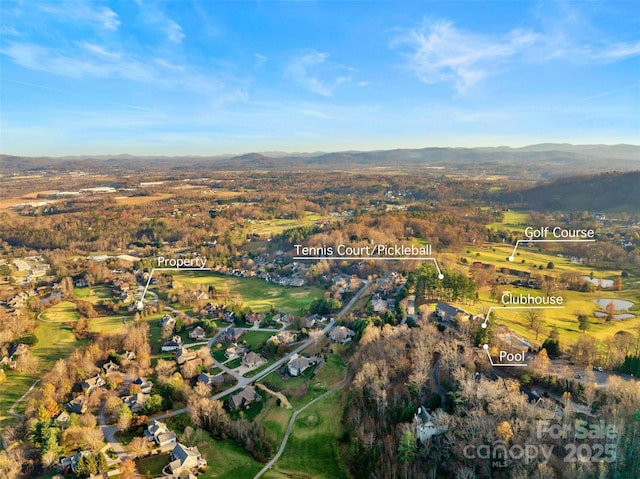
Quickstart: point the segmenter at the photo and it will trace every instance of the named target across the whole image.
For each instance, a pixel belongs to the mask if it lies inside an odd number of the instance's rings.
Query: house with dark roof
[[[228,401],[229,408],[232,410],[236,410],[245,409],[249,407],[253,404],[261,400],[261,396],[257,394],[256,389],[252,386],[248,386],[239,393],[231,396]]]
[[[224,375],[222,374],[213,375],[206,372],[202,372],[197,378],[197,382],[204,384],[207,386],[214,387],[224,384]]]
[[[170,339],[169,339],[163,343],[161,347],[161,351],[166,352],[170,351],[174,351],[182,347],[182,340],[180,336],[174,336]]]
[[[123,399],[124,404],[126,404],[133,413],[138,413],[142,410],[145,403],[149,396],[141,393],[137,393],[130,396],[125,396]]]
[[[226,328],[222,333],[221,337],[222,341],[236,342],[245,332],[244,330],[237,328]]]
[[[435,310],[435,314],[443,321],[454,321],[459,314],[467,318],[468,320],[469,316],[466,312],[447,303],[443,302],[438,302]]]
[[[67,410],[72,413],[81,414],[85,413],[87,411],[86,398],[85,396],[79,396],[68,402],[65,406]]]
[[[152,382],[143,377],[139,377],[132,381],[132,383],[140,388],[140,392],[144,394],[150,394],[152,390],[153,386]]]

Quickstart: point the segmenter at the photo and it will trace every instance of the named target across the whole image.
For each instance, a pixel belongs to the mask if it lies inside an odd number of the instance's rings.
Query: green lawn
[[[323,295],[324,291],[320,288],[316,287],[288,288],[272,284],[265,281],[253,278],[240,278],[221,275],[210,272],[190,271],[170,272],[174,279],[188,288],[208,290],[209,285],[213,285],[220,296],[227,290],[232,300],[240,300],[244,305],[249,306],[254,312],[269,312],[272,307],[279,311],[300,315],[302,309],[307,309],[313,300]]]
[[[96,286],[80,288],[74,288],[73,293],[75,297],[79,299],[83,299],[95,304],[103,300],[109,300],[113,299],[112,291],[108,286],[102,285],[96,285]]]
[[[129,317],[117,316],[109,316],[107,317],[103,317],[93,318],[89,320],[89,327],[90,331],[101,332],[107,332],[114,331],[123,327],[124,327],[123,319],[126,318],[129,322],[133,319]]]
[[[198,477],[209,478],[234,479],[252,479],[263,466],[254,459],[244,450],[231,441],[219,441],[212,438],[206,433],[203,433],[204,439],[196,445],[203,456],[207,459],[208,465],[206,470]],[[183,415],[177,416],[167,419],[167,425],[180,436],[183,433],[186,426],[191,425],[188,415]]]
[[[524,229],[528,226],[530,226],[530,217],[529,213],[513,211],[504,212],[503,222],[495,222],[487,225],[488,228],[493,229],[507,229],[513,231],[520,231],[524,232]]]
[[[293,409],[287,409],[277,405],[277,399],[273,396],[262,391],[264,406],[260,413],[256,418],[257,422],[262,423],[276,444],[280,444],[283,438],[287,426],[293,413]]]
[[[136,460],[137,469],[144,478],[151,479],[162,475],[162,469],[170,463],[170,454],[158,454],[141,458]]]
[[[249,331],[240,337],[240,342],[246,342],[249,346],[252,351],[256,351],[265,341],[275,334],[275,332],[261,331]]]
[[[55,322],[69,322],[78,320],[80,316],[75,304],[69,301],[62,301],[43,312],[41,317],[44,321]]]
[[[289,219],[278,219],[259,221],[249,225],[247,229],[250,233],[254,233],[262,235],[272,235],[281,233],[288,229],[297,227],[310,225],[322,220],[326,220],[330,217],[325,217],[313,212],[306,212],[305,217],[303,218]]]
[[[51,368],[56,360],[66,357],[75,349],[85,343],[84,341],[77,341],[69,326],[59,323],[49,323],[39,322],[34,333],[38,340],[32,349],[32,355],[39,359],[39,368],[41,372],[37,374],[24,374],[11,371],[7,372],[7,382],[2,385],[2,392],[0,396],[0,424],[8,419],[7,413],[9,409],[29,388],[32,384]],[[17,407],[17,412],[21,411],[22,404]]]
[[[335,354],[330,354],[327,361],[317,373],[311,368],[299,377],[283,379],[274,371],[260,381],[274,386],[288,398],[294,408],[298,409],[323,393],[328,389],[341,381],[344,377],[346,367],[341,357]]]
[[[324,398],[300,414],[297,419],[286,447],[283,454],[274,467],[274,473],[267,474],[263,477],[269,478],[282,477],[278,474],[283,474],[291,478],[336,479],[351,477],[341,461],[338,439],[342,429],[340,422],[342,415],[342,406],[341,393],[338,391]]]

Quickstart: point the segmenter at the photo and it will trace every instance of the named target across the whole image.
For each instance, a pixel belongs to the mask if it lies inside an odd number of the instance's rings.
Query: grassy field
[[[62,323],[49,323],[39,322],[35,332],[38,341],[32,348],[32,356],[38,359],[38,366],[40,373],[36,374],[17,373],[10,371],[7,375],[7,382],[3,384],[0,396],[0,425],[10,418],[7,414],[9,409],[29,388],[42,374],[50,369],[56,360],[66,357],[75,349],[84,343],[84,341],[77,341],[70,328]],[[21,409],[22,403],[16,409],[18,413]]]
[[[272,307],[279,311],[300,315],[302,309],[307,309],[313,300],[323,295],[324,291],[320,288],[314,287],[288,288],[272,284],[261,280],[224,276],[209,272],[189,271],[171,272],[174,279],[188,288],[195,289],[208,289],[209,285],[213,285],[219,295],[224,291],[228,290],[230,297],[240,299],[243,304],[250,307],[254,312],[268,312]]]
[[[312,370],[308,370],[301,376],[293,378],[282,379],[275,371],[266,376],[261,382],[267,383],[276,387],[288,398],[294,408],[298,409],[323,393],[328,389],[342,380],[344,377],[346,367],[341,357],[335,354],[329,354],[326,362],[315,375]]]
[[[41,315],[42,321],[53,322],[69,322],[78,320],[80,316],[76,306],[73,302],[67,301],[63,301],[44,311]]]
[[[245,342],[249,345],[250,349],[254,351],[260,346],[269,338],[275,334],[275,332],[261,331],[252,331],[248,330],[245,334],[241,336],[240,341]]]
[[[637,290],[616,292],[610,291],[597,291],[590,293],[563,290],[553,294],[560,295],[564,298],[564,309],[548,309],[542,310],[542,317],[545,325],[536,340],[535,333],[529,327],[523,315],[525,309],[503,309],[501,304],[491,300],[489,290],[484,290],[479,293],[479,301],[473,305],[459,305],[462,309],[477,314],[485,314],[489,307],[494,307],[491,313],[490,321],[494,321],[498,324],[503,324],[516,333],[537,344],[541,344],[548,336],[552,327],[557,327],[562,347],[575,343],[580,336],[584,334],[578,327],[577,313],[586,313],[589,318],[589,327],[587,334],[599,339],[609,338],[621,330],[635,333],[640,322],[640,305],[637,298],[638,294]],[[606,322],[595,317],[594,312],[603,310],[594,302],[600,298],[609,298],[628,299],[636,304],[628,311],[637,317],[626,320]],[[545,295],[542,291],[526,288],[520,288],[509,286],[504,291],[510,291],[515,295],[519,294],[536,296]]]
[[[162,470],[170,461],[170,454],[159,454],[157,455],[149,456],[142,458],[136,460],[137,469],[144,478],[150,479],[162,475]]]
[[[283,477],[299,479],[337,479],[350,477],[345,467],[341,462],[338,438],[342,429],[340,422],[342,415],[342,405],[341,392],[338,391],[322,399],[299,415],[294,425],[293,430],[283,454],[274,467],[272,472],[268,472],[264,477],[268,479],[273,479]]]
[[[262,410],[255,420],[263,424],[263,425],[271,436],[276,444],[280,444],[284,436],[287,425],[293,413],[293,409],[287,409],[277,405],[277,401],[275,397],[269,394],[263,393],[264,399],[263,398],[264,406]]]
[[[208,465],[206,470],[199,477],[227,479],[252,479],[263,466],[254,459],[245,451],[234,443],[230,441],[219,441],[212,438],[205,432],[202,441],[198,442],[197,446],[202,455],[207,459]],[[167,420],[168,427],[176,432],[179,436],[183,433],[186,426],[191,424],[187,415],[176,416]]]
[[[73,293],[75,297],[79,299],[83,299],[95,304],[103,300],[109,300],[113,299],[112,292],[110,288],[106,286],[101,285],[99,286],[88,287],[80,288],[74,288]]]
[[[526,227],[530,225],[530,217],[529,213],[513,211],[504,212],[503,222],[495,222],[487,225],[488,228],[493,229],[507,229],[513,231],[519,231],[523,232]]]
[[[316,213],[306,212],[305,217],[300,219],[277,219],[253,222],[247,229],[249,233],[269,236],[281,233],[292,228],[311,225],[317,222],[329,219],[329,217],[325,217]]]
[[[508,262],[507,257],[511,255],[514,245],[491,244],[484,247],[467,247],[464,256],[470,263],[477,261],[494,264],[498,268],[505,267],[535,273],[541,273],[550,272],[546,268],[549,262],[553,262],[554,268],[551,272],[556,275],[565,272],[577,272],[588,277],[592,271],[595,277],[607,279],[612,279],[620,275],[621,270],[603,269],[595,270],[591,267],[576,263],[567,258],[559,257],[552,251],[539,251],[538,246],[529,247],[520,243],[516,253],[516,258],[514,262]],[[538,269],[541,264],[545,268],[542,270]]]

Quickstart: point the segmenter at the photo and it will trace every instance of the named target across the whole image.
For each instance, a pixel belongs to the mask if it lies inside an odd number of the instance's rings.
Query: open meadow
[[[300,315],[302,310],[308,309],[313,300],[321,296],[325,293],[320,287],[306,286],[298,288],[288,288],[257,279],[241,278],[222,275],[206,271],[172,271],[171,276],[186,288],[207,290],[209,286],[213,286],[218,296],[226,295],[232,300],[239,299],[243,305],[250,307],[253,312],[268,312],[273,308],[278,311]]]

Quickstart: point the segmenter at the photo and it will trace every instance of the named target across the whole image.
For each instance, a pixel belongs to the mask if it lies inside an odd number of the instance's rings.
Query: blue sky
[[[544,142],[640,144],[640,1],[473,1],[351,2],[191,1],[6,1],[0,2],[0,152],[9,154],[34,155],[102,154],[205,155],[259,151],[311,151],[360,150],[436,146],[516,146]]]

